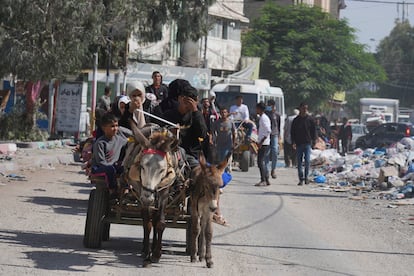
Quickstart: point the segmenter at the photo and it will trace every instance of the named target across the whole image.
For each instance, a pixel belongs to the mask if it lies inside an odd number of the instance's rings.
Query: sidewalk
[[[25,170],[34,170],[43,168],[50,169],[54,168],[58,164],[70,164],[74,162],[72,150],[74,146],[71,140],[57,140],[53,141],[38,142],[22,143],[14,143],[0,142],[0,174],[6,175],[11,173],[18,174]],[[3,152],[4,149],[8,149],[8,152]]]

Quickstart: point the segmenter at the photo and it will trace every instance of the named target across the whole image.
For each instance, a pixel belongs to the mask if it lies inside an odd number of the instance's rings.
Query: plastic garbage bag
[[[408,137],[405,137],[400,140],[400,143],[405,146],[405,148],[410,149],[410,150],[414,149],[414,140],[412,138]]]
[[[231,174],[227,172],[223,172],[222,176],[223,184],[220,188],[224,188],[225,187],[229,184],[232,179],[232,175]]]
[[[408,167],[407,171],[407,175],[409,173],[414,173],[414,162],[411,162]]]
[[[374,164],[375,168],[379,168],[385,166],[387,162],[383,159],[378,159],[374,161]]]
[[[377,156],[381,156],[385,154],[387,150],[385,149],[387,148],[376,148],[373,153],[373,154]]]
[[[315,177],[314,180],[316,183],[325,183],[326,181],[326,177],[323,175],[319,175]]]

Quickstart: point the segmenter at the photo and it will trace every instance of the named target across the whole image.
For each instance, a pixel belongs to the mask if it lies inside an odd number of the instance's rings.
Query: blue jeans
[[[261,181],[268,181],[269,179],[269,160],[270,150],[270,146],[266,145],[262,145],[259,150],[258,152],[257,159],[258,166],[260,171]]]
[[[311,144],[299,144],[301,145],[296,145],[297,158],[298,172],[299,180],[303,180],[307,179],[309,174],[310,162]],[[303,168],[302,166],[303,162],[303,158],[305,165],[304,171],[303,173]]]
[[[278,135],[271,135],[270,138],[270,152],[271,168],[272,170],[276,169],[279,150],[279,146],[278,139],[279,139]]]

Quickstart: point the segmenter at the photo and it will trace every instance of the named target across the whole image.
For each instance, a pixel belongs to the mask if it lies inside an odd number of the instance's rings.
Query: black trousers
[[[262,145],[259,150],[258,153],[257,159],[258,165],[260,171],[261,181],[269,181],[269,171],[270,151],[270,146],[268,145]]]

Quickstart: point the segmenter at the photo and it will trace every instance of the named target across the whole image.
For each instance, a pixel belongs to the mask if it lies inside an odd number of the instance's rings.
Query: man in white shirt
[[[246,129],[246,142],[249,142],[252,132],[253,128],[253,124],[249,121],[249,110],[247,106],[248,105],[243,104],[243,98],[240,94],[239,96],[236,96],[236,104],[231,106],[229,111],[230,113],[230,119],[237,121],[236,126],[237,128],[241,123]]]
[[[258,152],[257,161],[260,172],[261,180],[259,183],[255,184],[255,186],[270,186],[269,177],[269,168],[270,146],[271,122],[269,117],[265,114],[266,106],[262,101],[256,105],[256,112],[260,117],[259,121],[258,136],[258,148],[259,148]]]

